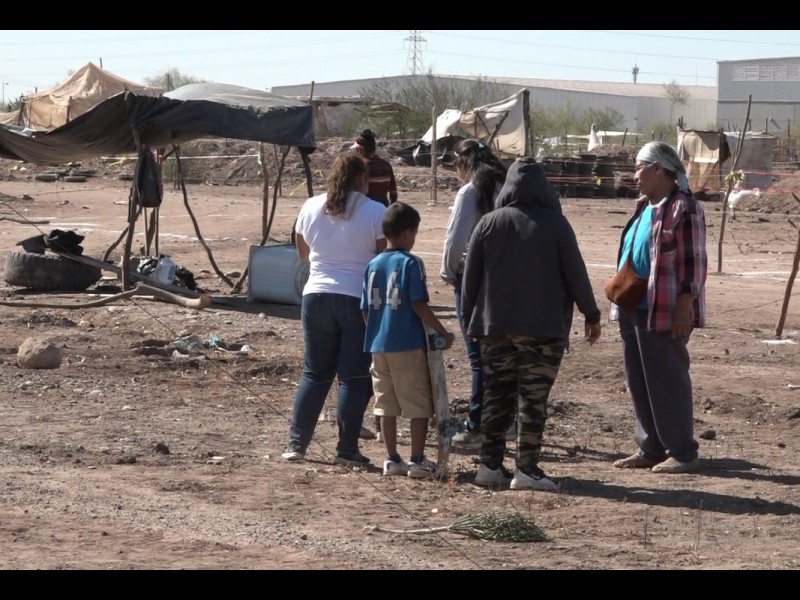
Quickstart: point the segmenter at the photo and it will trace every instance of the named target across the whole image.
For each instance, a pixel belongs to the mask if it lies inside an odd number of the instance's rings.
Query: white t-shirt
[[[309,276],[302,295],[313,293],[336,293],[360,298],[366,265],[377,255],[377,240],[383,239],[382,222],[386,207],[356,191],[350,191],[347,200],[347,212],[351,217],[325,215],[324,210],[327,194],[322,194],[308,199],[302,206],[294,230],[303,237],[310,249],[309,259],[310,263]]]

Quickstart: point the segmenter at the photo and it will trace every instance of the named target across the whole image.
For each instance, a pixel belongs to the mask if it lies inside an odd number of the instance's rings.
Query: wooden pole
[[[269,204],[269,176],[266,161],[266,153],[264,143],[260,141],[259,146],[259,159],[263,183],[262,188],[262,236],[267,234],[269,226],[268,222]]]
[[[525,156],[532,156],[535,152],[534,136],[531,123],[530,114],[530,93],[528,89],[523,89],[523,118],[526,135],[525,136],[525,148],[524,152]]]
[[[285,161],[291,147],[287,146],[284,151],[278,168],[278,172],[274,189],[272,209],[267,225],[260,242],[259,246],[264,246],[268,238],[271,228],[274,216],[275,209],[277,201],[277,192],[284,168]],[[241,276],[233,286],[232,293],[237,294],[241,292],[244,283],[248,278],[249,264],[243,271]],[[293,224],[292,238],[294,238],[294,226]],[[292,243],[294,243],[294,239],[292,239]]]
[[[313,178],[308,153],[298,147],[298,152],[300,153],[305,172],[306,178],[308,196],[309,198],[314,196],[313,189]],[[312,113],[313,109],[312,101],[314,90],[314,80],[311,83],[311,90],[309,96],[309,104],[312,105]],[[286,156],[285,154],[283,158],[285,160]],[[281,165],[281,170],[284,168]]]
[[[791,271],[788,279],[779,319],[776,328],[776,337],[779,338],[781,337],[786,318],[787,312],[792,290],[793,284],[797,274],[800,263],[800,229],[791,219],[787,219],[789,223],[798,230],[798,238],[793,260]],[[792,192],[794,199],[800,203],[800,199]]]
[[[192,222],[198,240],[205,250],[209,259],[211,265],[215,272],[228,286],[232,287],[234,284],[218,267],[213,257],[211,250],[203,238],[198,225],[197,221],[189,204],[188,197],[182,172],[181,163],[178,148],[175,147],[176,166],[177,168],[182,190],[184,204]]]
[[[123,292],[130,289],[129,277],[130,267],[130,256],[135,227],[135,223],[138,217],[140,204],[138,195],[135,190],[135,181],[131,181],[132,190],[129,195],[128,210],[128,225],[123,254],[121,262],[121,280]],[[132,132],[136,148],[140,158],[142,152],[139,129],[133,128]]]
[[[435,105],[432,109],[432,131],[431,154],[431,167],[432,171],[431,190],[431,200],[433,204],[437,204],[437,156],[438,152],[437,143],[436,118],[436,108]]]
[[[728,178],[726,192],[723,198],[722,215],[722,220],[720,230],[720,235],[718,245],[718,261],[717,272],[719,275],[722,271],[722,254],[724,235],[728,212],[728,198],[735,183],[733,175],[736,169],[743,146],[745,134],[745,128],[740,133],[737,147],[734,156],[732,167]],[[746,123],[749,119],[751,107],[752,95],[749,95],[748,99]]]
[[[313,187],[313,176],[308,155],[306,152],[298,148],[298,152],[300,153],[305,172],[308,196],[309,198],[314,196]]]

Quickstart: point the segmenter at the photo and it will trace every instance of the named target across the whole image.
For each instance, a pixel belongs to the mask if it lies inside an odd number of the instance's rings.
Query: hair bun
[[[365,129],[361,132],[360,137],[367,138],[365,137],[370,137],[374,138],[375,134],[369,129]]]

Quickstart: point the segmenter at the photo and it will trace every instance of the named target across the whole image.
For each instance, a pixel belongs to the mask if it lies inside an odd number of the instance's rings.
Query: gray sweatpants
[[[690,361],[687,346],[690,337],[673,338],[669,332],[661,333],[648,330],[646,310],[637,309],[633,315],[620,314],[619,323],[623,349],[623,361],[626,378],[632,400],[635,419],[634,439],[644,457],[657,463],[670,456],[682,462],[693,461],[698,455],[698,444],[694,438],[693,427],[693,400],[691,379],[689,373]]]

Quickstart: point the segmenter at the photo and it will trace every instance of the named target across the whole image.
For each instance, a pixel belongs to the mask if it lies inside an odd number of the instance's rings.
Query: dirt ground
[[[382,446],[374,440],[360,444],[374,466],[358,471],[332,465],[337,435],[330,396],[305,462],[288,464],[279,457],[286,443],[294,390],[301,373],[303,347],[298,306],[247,301],[247,292],[236,295],[212,270],[207,252],[198,241],[180,191],[167,186],[160,216],[160,248],[193,273],[199,286],[213,297],[213,306],[199,311],[141,297],[95,308],[66,308],[98,298],[93,292],[37,294],[0,283],[0,301],[62,303],[65,308],[0,307],[0,568],[7,570],[269,569],[350,570],[679,569],[788,570],[800,568],[800,372],[800,299],[792,292],[781,337],[775,334],[799,236],[784,213],[738,210],[736,221],[727,223],[720,254],[720,203],[708,203],[708,327],[695,332],[690,343],[701,470],[695,474],[667,475],[612,468],[611,461],[634,451],[632,411],[623,376],[618,328],[605,320],[601,340],[592,347],[582,340],[582,319],[578,317],[549,405],[542,467],[563,484],[562,493],[489,491],[474,485],[476,454],[451,454],[451,477],[443,482],[381,477]],[[84,254],[99,259],[124,229],[129,183],[100,172],[83,183],[39,182],[21,174],[16,163],[0,161],[0,251],[11,251],[19,240],[58,228],[85,234]],[[259,185],[188,185],[188,201],[215,262],[225,274],[241,273],[247,267],[249,249],[261,240],[262,191]],[[454,186],[445,183],[431,204],[427,170],[399,167],[400,198],[416,206],[424,216],[416,250],[429,264],[431,305],[448,327],[457,332],[451,292],[436,276]],[[577,233],[602,312],[609,313],[602,290],[613,269],[618,237],[634,201],[564,198],[564,211]],[[485,541],[443,530],[459,518],[495,510],[524,515],[540,526],[549,540],[535,543]],[[25,370],[17,365],[17,350],[28,337],[45,338],[62,349],[64,358],[59,369]],[[287,179],[269,242],[285,243],[306,191]],[[463,412],[469,388],[469,367],[459,343],[446,354],[452,409]],[[216,337],[238,351],[209,348],[172,353],[189,334],[203,342]],[[401,421],[401,447],[408,451],[408,423]],[[35,227],[17,222],[21,217],[48,222]],[[435,439],[431,435],[428,453],[435,457]],[[140,221],[134,247],[142,245]],[[369,530],[376,525],[403,533]]]

